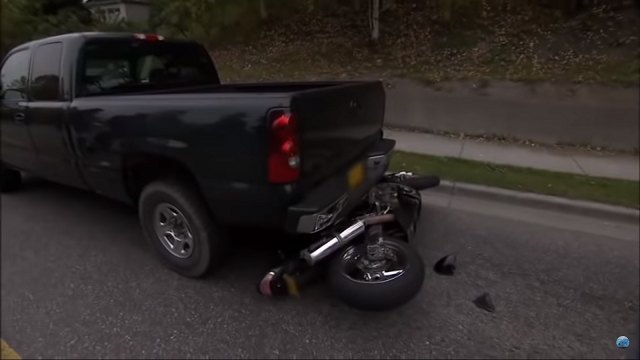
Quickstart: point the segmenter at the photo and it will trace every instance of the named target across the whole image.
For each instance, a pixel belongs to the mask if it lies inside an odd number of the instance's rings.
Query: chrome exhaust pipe
[[[359,220],[339,233],[334,233],[333,237],[320,240],[301,252],[301,256],[311,267],[354,239],[365,232],[365,227],[366,225],[364,220]]]
[[[323,259],[330,255],[343,246],[347,244],[357,237],[365,232],[366,226],[395,221],[395,216],[392,214],[385,214],[383,215],[376,215],[359,218],[355,223],[338,233],[334,233],[332,237],[323,239],[315,243],[306,249],[302,250],[301,257],[306,261],[308,265],[313,266]]]

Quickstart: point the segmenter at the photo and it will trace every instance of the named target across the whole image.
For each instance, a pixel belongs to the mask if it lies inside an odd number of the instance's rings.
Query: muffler
[[[332,237],[323,239],[313,244],[309,247],[301,251],[301,256],[311,267],[354,239],[365,232],[365,221],[360,220],[338,233],[334,233]]]
[[[437,176],[417,176],[409,172],[400,172],[396,173],[386,174],[387,181],[395,182],[403,185],[408,186],[418,191],[424,190],[435,187],[439,186],[440,182],[440,178]]]
[[[364,233],[367,225],[379,224],[394,221],[396,217],[392,214],[383,214],[385,215],[369,216],[361,218],[353,224],[342,231],[338,233],[334,233],[332,237],[323,239],[315,243],[306,249],[302,250],[301,257],[306,261],[308,265],[313,266],[323,259],[327,257],[360,235]]]

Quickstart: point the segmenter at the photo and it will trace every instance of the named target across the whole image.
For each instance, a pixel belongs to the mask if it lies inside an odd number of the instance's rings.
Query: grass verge
[[[390,171],[410,171],[417,174],[430,174],[437,175],[446,180],[464,182],[522,191],[611,204],[634,208],[640,208],[640,183],[636,181],[620,180],[585,176],[519,167],[492,164],[461,159],[426,155],[395,151],[392,157]]]

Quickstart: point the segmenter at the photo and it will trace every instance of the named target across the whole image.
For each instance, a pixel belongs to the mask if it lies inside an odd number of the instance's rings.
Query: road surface
[[[2,336],[23,358],[96,358],[167,358],[200,357],[238,358],[319,357],[429,358],[543,357],[622,358],[635,356],[631,349],[616,349],[615,338],[625,334],[637,348],[639,319],[639,254],[638,226],[628,224],[609,224],[593,219],[554,214],[496,204],[426,194],[423,216],[415,244],[426,260],[427,276],[422,292],[406,306],[390,312],[369,313],[352,310],[333,298],[323,282],[303,290],[302,298],[268,299],[256,294],[256,283],[270,265],[271,251],[257,236],[238,238],[240,245],[221,273],[201,280],[185,279],[164,268],[146,247],[133,209],[94,195],[32,179],[21,192],[1,196]],[[436,260],[451,253],[457,254],[458,266],[454,276],[441,276],[431,269]],[[474,306],[473,299],[486,292],[491,296],[497,310],[491,313]]]

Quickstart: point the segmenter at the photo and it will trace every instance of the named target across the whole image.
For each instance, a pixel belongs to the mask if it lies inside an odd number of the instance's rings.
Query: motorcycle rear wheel
[[[336,296],[348,305],[355,308],[368,311],[380,311],[387,310],[401,306],[408,302],[417,295],[421,288],[425,277],[424,263],[418,252],[405,242],[392,239],[385,239],[379,244],[385,248],[385,257],[384,264],[371,267],[366,258],[366,244],[351,245],[338,252],[331,261],[328,272],[329,283]]]

